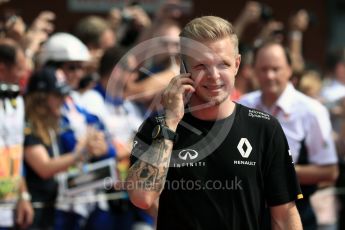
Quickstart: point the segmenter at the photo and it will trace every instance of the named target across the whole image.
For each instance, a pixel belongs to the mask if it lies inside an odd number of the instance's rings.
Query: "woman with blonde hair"
[[[32,196],[32,202],[42,202],[42,207],[35,209],[35,214],[34,222],[32,226],[33,229],[52,229],[54,225],[54,204],[57,196],[58,188],[58,183],[54,177],[57,173],[65,171],[71,166],[75,164],[83,158],[83,153],[85,141],[80,140],[73,154],[64,154],[60,156],[60,149],[58,136],[61,116],[61,108],[63,104],[65,96],[69,94],[70,88],[63,83],[58,82],[57,77],[58,70],[47,68],[33,74],[29,81],[27,91],[25,98],[26,126],[25,130],[24,153],[26,176],[29,191]]]

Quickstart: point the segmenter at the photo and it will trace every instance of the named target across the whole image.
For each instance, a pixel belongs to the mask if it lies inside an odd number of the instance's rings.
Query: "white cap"
[[[39,57],[39,62],[43,65],[49,61],[90,61],[90,54],[87,47],[76,37],[70,34],[66,33],[56,33],[49,38],[42,46],[42,50]]]

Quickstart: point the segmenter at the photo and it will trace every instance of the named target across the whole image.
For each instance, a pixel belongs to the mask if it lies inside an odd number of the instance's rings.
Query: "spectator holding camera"
[[[142,33],[144,33],[151,25],[151,20],[149,16],[145,11],[145,10],[138,5],[139,4],[132,4],[125,7],[121,10],[116,8],[111,10],[109,13],[108,19],[113,27],[117,37],[120,45],[126,47],[130,47],[136,44]]]

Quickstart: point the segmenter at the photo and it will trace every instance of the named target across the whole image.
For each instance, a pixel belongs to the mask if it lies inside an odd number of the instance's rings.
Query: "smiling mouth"
[[[222,85],[208,85],[202,86],[205,88],[209,90],[218,90],[224,87],[223,83]]]

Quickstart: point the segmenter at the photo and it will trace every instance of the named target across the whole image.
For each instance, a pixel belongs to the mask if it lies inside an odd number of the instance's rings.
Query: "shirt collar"
[[[285,89],[276,102],[271,108],[267,108],[263,103],[261,98],[259,104],[259,108],[257,109],[262,109],[267,112],[273,112],[270,110],[272,110],[277,107],[279,107],[285,115],[287,115],[291,114],[292,110],[292,105],[294,98],[295,92],[296,90],[293,85],[289,82]],[[262,93],[261,96],[262,98]]]
[[[293,85],[289,82],[287,86],[281,95],[278,99],[276,103],[276,106],[279,106],[285,114],[291,114],[292,110],[292,106],[294,99],[295,92],[296,90]]]

